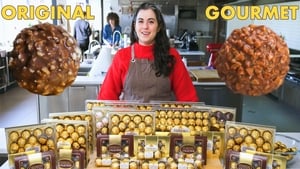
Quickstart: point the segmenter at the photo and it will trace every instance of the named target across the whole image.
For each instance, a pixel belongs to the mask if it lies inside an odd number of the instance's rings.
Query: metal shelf
[[[7,86],[10,86],[16,83],[16,82],[13,77],[12,74],[12,73],[9,69],[8,64],[9,66],[9,53],[8,55],[9,51],[6,55],[6,59],[7,71]]]
[[[8,73],[7,75],[8,70],[7,59],[6,55],[6,51],[4,50],[0,50],[1,62],[2,67],[1,65],[0,68],[0,81],[1,79],[0,86],[0,90],[4,89],[5,92],[7,90],[5,89],[9,86],[7,85],[8,79]],[[4,60],[2,60],[3,59],[4,57]],[[4,61],[4,64],[3,62]]]
[[[0,91],[2,89],[6,89],[6,85],[4,83],[4,86],[0,86]]]

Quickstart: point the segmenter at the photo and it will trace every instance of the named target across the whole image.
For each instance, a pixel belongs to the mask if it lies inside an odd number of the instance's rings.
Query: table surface
[[[5,130],[4,128],[0,128],[0,155],[1,153],[3,154],[7,153],[6,140],[5,134]],[[294,160],[294,163],[288,165],[287,168],[288,169],[299,169],[300,167],[300,154],[298,153],[296,157],[293,158],[298,158]],[[292,137],[298,139],[300,139],[300,132],[277,132],[277,134],[280,134]],[[0,168],[1,169],[8,169],[8,162],[5,162]]]

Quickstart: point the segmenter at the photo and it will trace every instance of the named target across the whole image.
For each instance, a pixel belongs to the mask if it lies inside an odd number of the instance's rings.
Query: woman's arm
[[[170,75],[171,85],[173,86],[171,86],[173,90],[177,101],[191,101],[195,102],[199,101],[199,99],[195,88],[192,82],[192,80],[184,64],[181,59],[181,57],[177,51],[175,50],[177,49],[172,48],[171,50],[171,54],[174,55],[175,61],[176,62],[175,64],[173,73]]]
[[[112,40],[111,35],[112,33],[110,29],[109,25],[106,25],[103,30],[102,35],[103,42],[107,45],[111,45]]]
[[[122,93],[123,89],[123,82],[128,69],[129,63],[129,57],[131,56],[126,56],[130,54],[129,49],[126,53],[124,48],[120,50],[115,54],[115,55],[112,63],[107,73],[102,85],[100,87],[100,91],[98,95],[98,99],[101,100],[119,100],[120,94]]]

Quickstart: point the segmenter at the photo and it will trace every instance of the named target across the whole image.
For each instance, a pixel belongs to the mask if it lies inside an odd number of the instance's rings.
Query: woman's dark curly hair
[[[156,71],[156,76],[159,76],[164,75],[165,77],[169,75],[172,71],[175,63],[174,57],[169,54],[170,45],[169,40],[166,33],[166,25],[163,17],[161,11],[152,3],[146,2],[142,4],[141,4],[135,13],[132,20],[130,37],[131,43],[132,44],[139,41],[138,40],[138,39],[135,28],[136,19],[139,12],[141,10],[151,9],[155,13],[156,17],[158,23],[159,31],[156,35],[155,40],[153,51],[154,55],[154,68]]]
[[[119,26],[119,17],[117,13],[111,12],[110,13],[109,12],[107,16],[106,20],[107,18],[107,23],[109,23],[109,20],[114,20],[115,21],[115,25],[118,26]]]

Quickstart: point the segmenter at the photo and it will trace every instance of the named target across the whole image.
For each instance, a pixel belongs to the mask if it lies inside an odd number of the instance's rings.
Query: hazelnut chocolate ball
[[[48,95],[56,95],[62,93],[66,87],[70,86],[76,78],[80,63],[81,52],[75,39],[65,30],[62,27],[47,23],[41,23],[28,28],[24,28],[16,37],[13,43],[13,49],[10,55],[11,60],[9,66],[12,71],[14,77],[21,87],[33,93],[47,96]]]
[[[289,49],[283,38],[278,35],[271,29],[263,25],[253,25],[253,24],[232,31],[230,35],[217,53],[217,57],[215,63],[216,68],[220,77],[232,91],[245,95],[256,96],[267,94],[281,86],[284,81],[285,77],[289,70],[289,64],[290,60],[289,53]]]
[[[38,137],[43,133],[42,129],[38,128],[34,130],[33,133],[34,136]]]
[[[14,131],[10,133],[9,136],[10,141],[12,141],[13,142],[18,140],[19,136],[18,132]]]
[[[16,153],[17,153],[19,148],[19,145],[16,143],[11,143],[10,146],[10,152],[8,153],[13,153],[11,154]]]
[[[31,134],[29,130],[24,130],[21,132],[21,136],[25,139],[27,140],[30,136]]]

